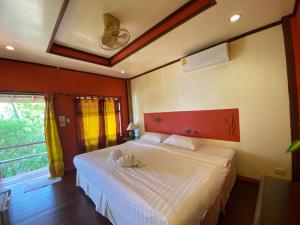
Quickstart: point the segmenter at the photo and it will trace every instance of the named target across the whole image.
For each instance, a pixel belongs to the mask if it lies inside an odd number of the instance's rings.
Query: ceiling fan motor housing
[[[104,32],[111,31],[113,30],[118,31],[120,28],[120,20],[107,13],[106,12],[103,16],[104,22],[104,28],[105,26]]]
[[[120,20],[116,18],[108,13],[103,14],[104,28],[104,33],[102,37],[101,38],[101,42],[99,39],[99,44],[101,48],[108,50],[111,50],[119,48],[125,45],[129,41],[130,37],[130,33],[125,29],[121,29],[120,26]]]

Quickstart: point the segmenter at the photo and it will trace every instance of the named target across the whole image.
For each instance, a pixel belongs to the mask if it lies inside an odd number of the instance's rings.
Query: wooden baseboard
[[[237,175],[237,179],[241,181],[247,182],[255,184],[260,184],[260,180],[256,179],[243,176],[239,175]]]

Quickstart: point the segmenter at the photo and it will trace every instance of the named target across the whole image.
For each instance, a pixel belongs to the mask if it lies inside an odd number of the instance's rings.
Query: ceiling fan
[[[121,28],[120,27],[120,20],[107,13],[106,12],[103,16],[104,24],[104,31],[103,35],[99,37],[98,43],[101,48],[107,50],[113,50],[121,47],[125,45],[129,42],[130,38],[130,34],[128,30]]]

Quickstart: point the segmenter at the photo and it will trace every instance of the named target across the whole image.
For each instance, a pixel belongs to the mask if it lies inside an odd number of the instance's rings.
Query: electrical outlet
[[[284,168],[274,168],[274,173],[281,176],[285,176],[287,173],[286,169]]]

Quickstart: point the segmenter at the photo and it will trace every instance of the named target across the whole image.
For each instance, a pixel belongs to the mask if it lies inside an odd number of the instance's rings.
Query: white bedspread
[[[139,140],[120,145],[76,156],[74,161],[78,174],[82,175],[95,185],[102,193],[111,209],[116,208],[119,214],[122,213],[122,220],[117,218],[111,219],[114,224],[122,225],[198,225],[210,207],[214,202],[221,189],[230,165],[230,162],[234,155],[233,151],[229,149],[223,149],[207,146],[203,146],[199,151],[193,152],[162,144]],[[122,168],[106,160],[109,154],[112,149],[118,149],[125,153],[133,153],[136,158],[146,165],[139,168]]]

